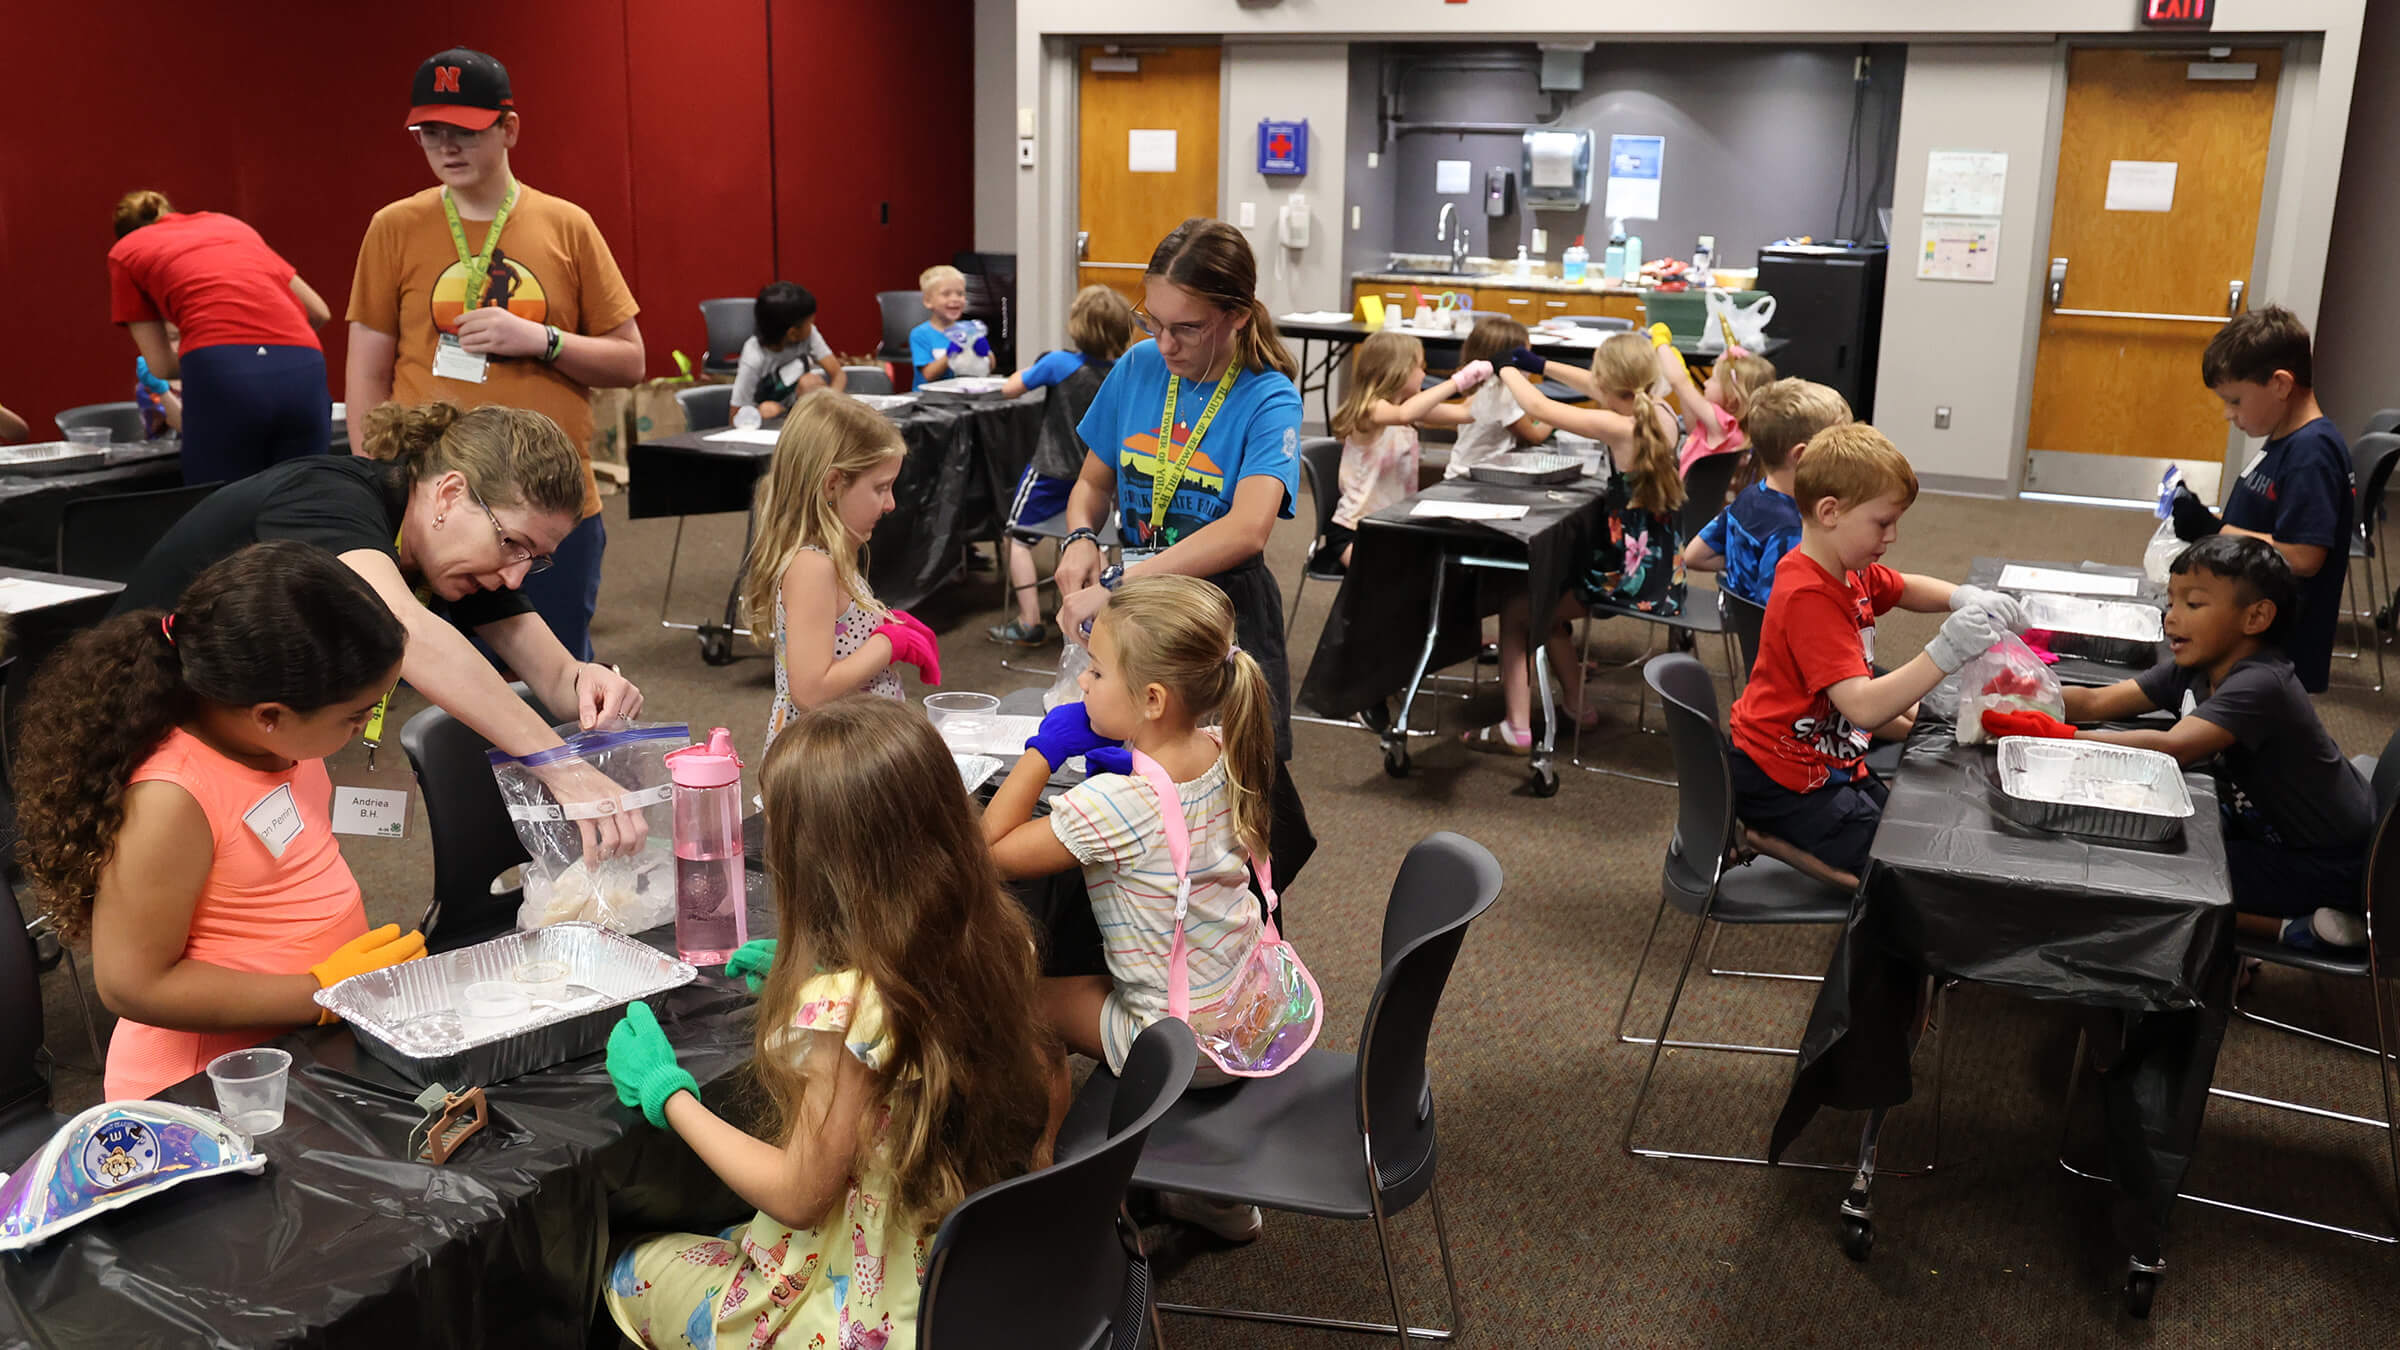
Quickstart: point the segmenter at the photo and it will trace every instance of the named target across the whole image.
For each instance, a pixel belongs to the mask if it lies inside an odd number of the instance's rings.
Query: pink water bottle
[[[665,755],[673,785],[673,848],[676,859],[676,943],[680,959],[698,966],[720,964],[748,940],[740,794],[742,762],[733,750],[728,730],[719,726],[701,743]]]

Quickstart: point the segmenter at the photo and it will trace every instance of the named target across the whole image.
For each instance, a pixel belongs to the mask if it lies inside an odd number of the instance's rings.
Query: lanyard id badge
[[[1210,425],[1238,378],[1240,366],[1235,363],[1229,365],[1198,420],[1191,427],[1179,458],[1169,460],[1169,454],[1181,378],[1170,372],[1156,447],[1157,467],[1153,478],[1150,523],[1153,538],[1164,520],[1169,506]]]
[[[462,222],[450,192],[445,188],[440,199],[460,266],[464,269],[462,315],[479,307],[484,296],[499,238],[518,198],[519,186],[512,181],[507,195],[493,217],[480,251],[470,252],[466,244]],[[465,351],[455,334],[440,334],[431,367],[435,377],[480,385],[486,381],[489,356]]]
[[[377,760],[395,687],[386,691],[371,710],[359,736],[366,753],[363,770],[345,767],[337,772],[328,767],[334,785],[329,818],[333,833],[363,837],[399,840],[406,837],[412,797],[407,778],[396,765],[379,769]],[[420,605],[430,603],[431,592],[421,586],[412,592]],[[395,554],[402,540],[397,530],[394,541]]]

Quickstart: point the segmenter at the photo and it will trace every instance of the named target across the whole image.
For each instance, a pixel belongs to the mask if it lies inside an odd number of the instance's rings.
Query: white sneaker
[[[2365,945],[2367,937],[2363,916],[2355,912],[2328,907],[2320,907],[2313,914],[2310,925],[2317,938],[2327,945],[2340,948],[2359,948]]]
[[[1257,1206],[1232,1202],[1219,1201],[1182,1193],[1162,1192],[1159,1196],[1159,1210],[1166,1217],[1202,1228],[1227,1241],[1241,1243],[1253,1241],[1263,1233],[1263,1215]]]

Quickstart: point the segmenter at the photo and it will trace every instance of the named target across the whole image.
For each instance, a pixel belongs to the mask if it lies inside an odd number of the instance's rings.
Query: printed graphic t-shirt
[[[1139,343],[1115,364],[1077,429],[1086,446],[1115,469],[1123,535],[1131,547],[1143,550],[1165,549],[1229,512],[1239,481],[1260,476],[1276,479],[1285,490],[1278,517],[1292,518],[1297,490],[1301,403],[1291,380],[1272,370],[1241,372],[1191,459],[1158,527],[1151,526],[1152,487],[1160,458],[1157,436],[1170,376],[1153,340]],[[1166,461],[1177,461],[1216,388],[1216,382],[1198,384],[1181,380]]]
[[[1698,540],[1723,558],[1723,588],[1764,608],[1769,603],[1776,572],[1783,558],[1798,544],[1803,526],[1794,499],[1760,481],[1741,493],[1702,530]]]
[[[361,246],[346,318],[397,338],[392,398],[406,405],[445,401],[469,408],[496,404],[541,412],[554,420],[586,458],[584,517],[600,512],[597,488],[587,461],[592,427],[588,387],[537,358],[492,358],[482,384],[439,377],[431,369],[439,335],[455,332],[462,315],[466,272],[446,223],[441,187],[432,187],[386,206],[373,217]],[[634,318],[640,309],[591,216],[577,205],[520,183],[520,195],[506,222],[481,302],[574,335],[604,334]],[[479,253],[491,222],[460,220],[469,254]]]
[[[1796,793],[1809,793],[1831,781],[1853,781],[1861,775],[1871,729],[1856,728],[1834,706],[1827,690],[1846,679],[1871,676],[1875,619],[1898,603],[1906,585],[1899,573],[1878,563],[1838,578],[1796,548],[1777,567],[1751,679],[1731,712],[1731,737],[1735,746],[1780,785]]]

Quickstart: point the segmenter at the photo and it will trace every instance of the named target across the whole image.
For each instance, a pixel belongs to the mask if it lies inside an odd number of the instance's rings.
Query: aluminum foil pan
[[[2152,605],[2042,592],[2025,592],[2020,599],[2030,627],[2052,632],[2050,647],[2055,653],[2114,664],[2145,667],[2156,662],[2158,644],[2164,639],[2162,613]]]
[[[1997,760],[2001,793],[1994,803],[2002,813],[2023,826],[2104,840],[2155,845],[2174,838],[2194,809],[2180,764],[2163,752],[2092,741],[2010,736],[1999,740]]]
[[[1571,482],[1585,474],[1583,461],[1572,456],[1539,452],[1514,452],[1495,456],[1468,469],[1468,477],[1479,481],[1516,486],[1540,486]]]
[[[571,921],[355,976],[317,993],[316,1001],[345,1020],[368,1053],[420,1087],[438,1081],[455,1088],[498,1083],[600,1050],[623,1005],[691,982],[696,968],[599,925]]]
[[[44,476],[96,470],[106,466],[108,459],[108,447],[84,445],[64,441],[0,447],[0,473],[25,476]]]

